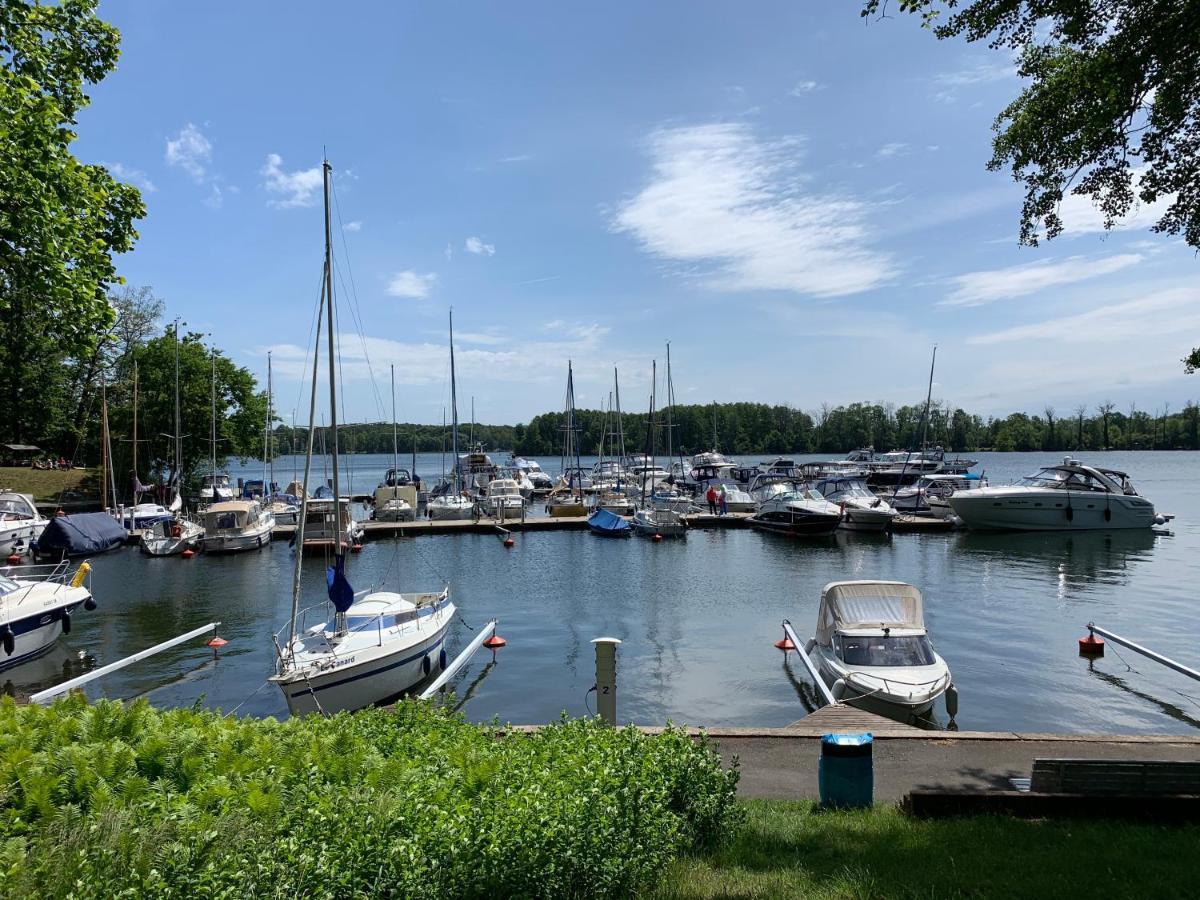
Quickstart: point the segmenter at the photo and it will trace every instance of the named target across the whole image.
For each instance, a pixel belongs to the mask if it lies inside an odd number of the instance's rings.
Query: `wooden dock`
[[[892,531],[898,533],[927,533],[948,532],[954,530],[955,526],[951,519],[919,515],[899,515],[894,518],[891,527]]]
[[[854,733],[869,732],[875,736],[890,737],[927,735],[931,732],[844,704],[821,707],[783,730],[789,735],[817,737],[831,733]]]

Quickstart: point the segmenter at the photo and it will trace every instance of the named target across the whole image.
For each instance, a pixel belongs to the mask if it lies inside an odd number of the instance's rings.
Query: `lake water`
[[[1109,643],[1107,656],[1091,664],[1077,656],[1077,641],[1094,622],[1193,666],[1200,666],[1196,605],[1200,594],[1200,453],[1120,452],[1094,455],[1089,460],[1127,471],[1160,511],[1178,515],[1168,535],[1129,532],[1050,535],[900,534],[893,536],[838,534],[835,541],[807,544],[748,529],[694,530],[684,541],[604,540],[582,531],[519,534],[511,551],[490,535],[452,535],[375,541],[347,563],[353,586],[414,590],[449,585],[464,622],[453,625],[452,648],[470,641],[473,627],[494,616],[509,644],[495,658],[483,651],[453,682],[469,718],[531,724],[588,712],[594,671],[591,638],[619,637],[619,716],[637,722],[737,726],[784,726],[804,715],[802,667],[772,647],[788,617],[804,639],[812,633],[822,585],[832,580],[873,578],[909,581],[925,592],[927,625],[960,690],[960,729],[1071,732],[1188,733],[1200,728],[1200,685]],[[240,556],[150,559],[130,548],[94,559],[93,590],[101,608],[75,615],[73,632],[42,660],[0,674],[7,690],[27,693],[217,619],[228,644],[217,659],[197,640],[90,684],[90,696],[146,697],[158,705],[204,704],[251,715],[287,715],[278,689],[263,683],[273,666],[272,634],[287,621],[294,555],[284,541],[267,549]],[[980,454],[980,466],[994,485],[1012,480],[1060,458],[1058,454]],[[349,467],[354,491],[371,491],[391,458],[355,457]],[[312,604],[323,597],[323,565],[315,558],[304,563],[305,595]],[[419,456],[417,469],[426,475],[440,470],[440,455]],[[291,462],[276,465],[276,481],[290,480]],[[259,478],[261,464],[232,474]],[[557,460],[543,460],[546,471],[557,471]]]

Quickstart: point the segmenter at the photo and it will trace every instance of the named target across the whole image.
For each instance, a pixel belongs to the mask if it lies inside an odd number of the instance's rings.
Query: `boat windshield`
[[[825,481],[819,485],[821,492],[824,496],[839,495],[843,497],[855,497],[874,500],[875,496],[866,486],[863,482],[855,479],[839,479],[835,481]]]
[[[823,495],[816,490],[804,488],[806,489],[789,490],[778,495],[772,499],[795,500],[824,501]]]
[[[0,595],[6,594],[19,588],[19,584],[8,576],[0,574]]]
[[[856,666],[891,667],[923,666],[932,665],[935,661],[932,646],[925,635],[872,635],[868,636],[856,635],[834,634],[835,653],[848,665]]]
[[[17,518],[31,518],[30,512],[28,506],[22,501],[14,499],[0,500],[0,518],[6,519]]]
[[[1089,473],[1059,468],[1046,468],[1033,475],[1028,476],[1016,483],[1023,487],[1056,489],[1078,491],[1107,492],[1107,488]]]

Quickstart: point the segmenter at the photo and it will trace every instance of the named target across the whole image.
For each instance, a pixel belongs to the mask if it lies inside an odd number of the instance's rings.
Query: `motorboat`
[[[336,504],[331,494],[327,496],[320,496],[307,500],[305,506],[304,535],[302,545],[303,549],[334,548],[339,553],[352,546],[362,543],[365,531],[362,523],[355,520],[351,513],[351,498],[343,496]],[[335,505],[340,513],[340,522],[335,521]]]
[[[291,640],[282,634],[276,636],[277,668],[270,680],[281,689],[291,715],[359,710],[402,694],[446,667],[445,635],[456,611],[447,587],[439,592],[409,593],[374,591],[352,601],[327,621],[329,605],[322,603],[303,611]],[[306,628],[309,617],[322,618],[319,623]]]
[[[32,547],[35,558],[60,560],[101,554],[124,546],[129,536],[125,529],[105,511],[56,516],[49,521]]]
[[[548,474],[543,471],[539,463],[535,460],[517,456],[511,456],[507,464],[512,469],[520,472],[532,483],[533,492],[537,494],[544,494],[549,492],[555,484]]]
[[[923,596],[918,588],[901,582],[881,581],[842,581],[827,583],[822,592],[814,637],[804,648],[835,699],[877,713],[906,720],[928,715],[938,698],[954,690],[948,664],[933,650],[923,618]]]
[[[31,495],[13,492],[0,492],[0,558],[25,554],[42,533],[49,521],[39,513]]]
[[[607,537],[628,537],[632,532],[630,524],[624,517],[603,508],[597,508],[588,516],[587,523],[590,530],[595,534]]]
[[[234,499],[234,491],[230,482],[230,476],[225,473],[216,473],[203,476],[199,492],[199,499],[202,504],[207,504],[225,501]]]
[[[139,503],[129,506],[121,506],[109,512],[126,531],[133,533],[172,520],[175,516],[174,512],[161,504],[151,503]]]
[[[730,513],[754,513],[757,509],[758,505],[753,496],[732,479],[712,481],[711,485],[719,494],[724,493],[726,511]]]
[[[970,529],[985,531],[1066,531],[1134,529],[1166,524],[1170,517],[1156,514],[1153,504],[1139,494],[1125,472],[1084,464],[1067,456],[1060,465],[1047,466],[1013,485],[957,491],[948,498],[954,514]]]
[[[950,474],[940,473],[920,477],[914,484],[896,489],[891,496],[890,502],[899,512],[925,514],[943,518],[951,514],[947,499],[957,491],[987,487],[988,483],[982,476],[973,474]]]
[[[268,497],[267,508],[274,518],[277,525],[296,525],[300,511],[300,496],[289,492],[275,492]]]
[[[73,613],[80,605],[90,612],[97,607],[90,590],[90,565],[84,562],[72,573],[68,562],[63,561],[55,565],[8,567],[0,569],[0,671],[47,653],[55,644],[60,634],[70,634]]]
[[[694,468],[707,467],[722,467],[735,465],[734,461],[728,458],[714,447],[713,449],[695,454],[691,458],[691,466]]]
[[[896,515],[895,509],[884,499],[871,492],[860,477],[829,477],[814,483],[815,489],[829,501],[838,505],[843,511],[841,526],[843,530],[864,531],[883,531],[889,528]]]
[[[518,491],[522,497],[527,501],[533,497],[536,491],[533,481],[529,477],[526,472],[520,469],[505,466],[499,468],[497,477],[501,478],[510,479],[516,483]]]
[[[487,484],[481,506],[492,517],[520,518],[524,511],[525,505],[525,498],[521,493],[517,480],[509,478],[495,478]]]
[[[647,536],[661,535],[663,537],[686,537],[686,521],[680,513],[667,509],[646,508],[638,510],[630,521],[630,526],[638,533]]]
[[[469,452],[458,457],[456,468],[459,478],[459,483],[465,486],[471,493],[481,494],[489,483],[498,476],[497,467],[488,454],[484,452],[482,444],[476,443]]]
[[[418,503],[418,488],[408,469],[398,467],[388,468],[383,480],[376,488],[373,496],[374,506],[372,518],[378,521],[389,522],[412,521],[416,519]]]
[[[202,550],[206,553],[231,553],[257,549],[269,543],[276,523],[270,512],[263,509],[258,501],[246,500],[230,500],[210,505],[202,513],[202,525],[205,532],[201,542]]]
[[[177,517],[160,523],[142,531],[139,541],[142,552],[154,557],[162,557],[182,554],[186,550],[198,550],[205,531],[201,525],[184,517]]]
[[[842,521],[842,511],[838,506],[828,501],[817,491],[805,483],[793,483],[789,488],[774,493],[767,499],[761,501],[756,514],[747,520],[750,525],[762,529],[797,536],[825,535],[834,532]]]
[[[705,493],[710,485],[736,483],[737,479],[734,474],[735,465],[727,462],[722,464],[706,463],[693,465],[687,474],[687,484],[698,495]]]
[[[658,483],[652,492],[648,492],[647,504],[655,509],[671,511],[682,515],[691,512],[694,505],[694,501],[691,496],[679,490],[666,482]]]

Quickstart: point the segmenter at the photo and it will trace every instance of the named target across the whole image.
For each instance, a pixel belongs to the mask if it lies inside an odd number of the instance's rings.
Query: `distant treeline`
[[[670,410],[672,446],[688,455],[713,446],[732,454],[843,452],[872,445],[878,450],[915,448],[925,439],[957,451],[997,450],[1004,451],[1131,449],[1200,449],[1200,407],[1191,401],[1180,411],[1119,410],[1109,402],[1092,409],[1080,407],[1061,414],[1049,406],[1039,416],[1016,412],[1004,418],[984,417],[934,402],[926,426],[923,406],[857,403],[807,412],[784,405],[745,403],[676,406]],[[501,448],[532,456],[553,456],[562,452],[565,420],[562,411],[536,415],[527,425],[474,425],[474,440],[488,449]],[[650,447],[647,413],[624,413],[618,428],[615,416],[594,410],[576,410],[582,455],[596,454],[603,437],[607,452],[614,435],[623,430],[626,452],[643,452]],[[394,443],[391,423],[347,425],[338,428],[342,451],[390,454]],[[400,453],[425,452],[449,451],[450,439],[441,425],[398,425]],[[276,452],[303,451],[308,433],[280,426],[276,431]],[[659,454],[666,453],[667,414],[659,411],[652,434]],[[460,425],[460,452],[468,448],[473,428]],[[326,433],[318,432],[317,449],[329,441]]]

